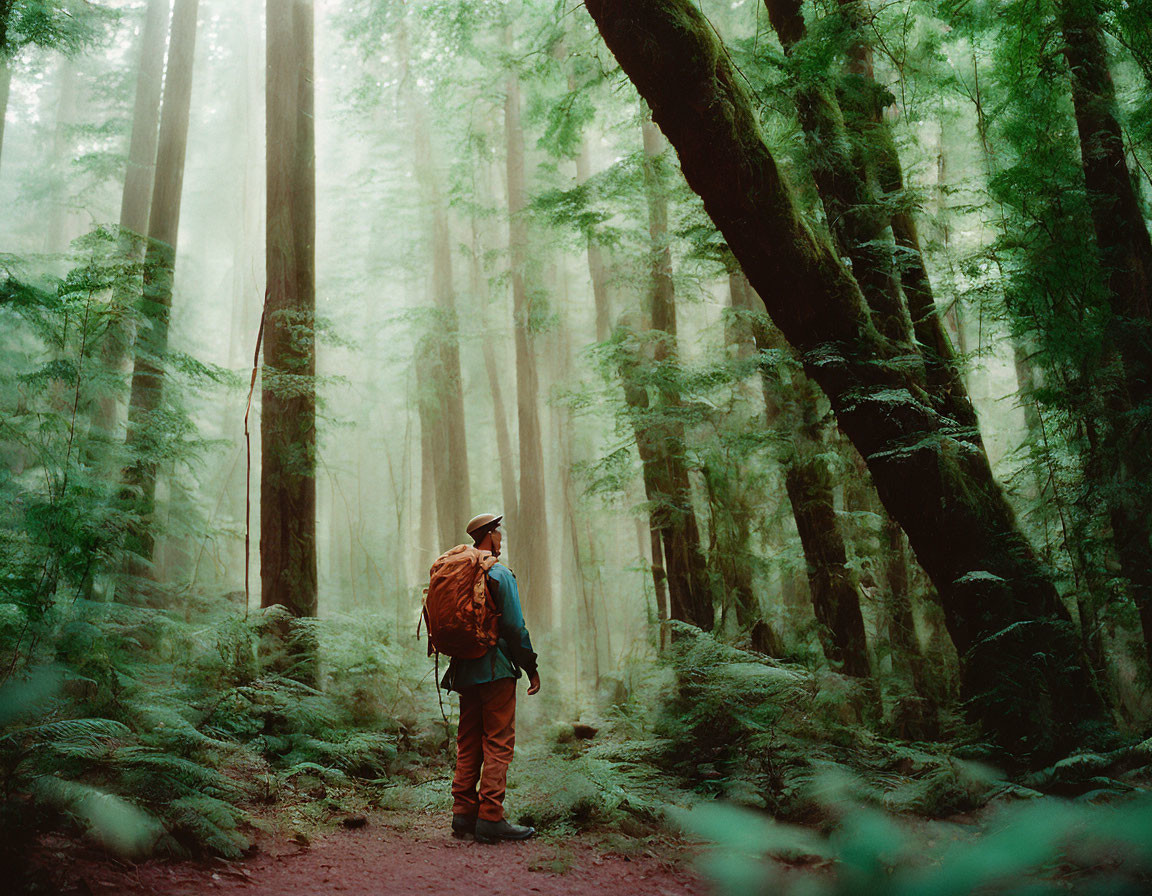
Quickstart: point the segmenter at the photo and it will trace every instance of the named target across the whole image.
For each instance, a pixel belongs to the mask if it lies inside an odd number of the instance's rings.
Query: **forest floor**
[[[261,837],[248,857],[234,861],[149,861],[139,864],[114,863],[95,857],[72,857],[68,876],[73,893],[106,896],[113,894],[165,894],[242,893],[250,896],[333,894],[372,896],[397,893],[474,896],[478,893],[518,893],[578,896],[620,892],[637,896],[702,896],[709,890],[691,868],[692,848],[663,835],[649,838],[583,835],[537,837],[525,842],[490,845],[452,839],[443,813],[405,811],[377,813],[358,820],[367,822],[357,828],[336,827],[308,837],[274,834]]]

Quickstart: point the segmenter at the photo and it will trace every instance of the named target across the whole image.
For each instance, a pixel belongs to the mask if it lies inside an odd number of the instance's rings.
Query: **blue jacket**
[[[459,691],[465,688],[505,678],[520,679],[522,669],[531,676],[537,673],[537,660],[524,619],[515,576],[507,567],[498,562],[488,572],[488,586],[500,619],[499,628],[500,640],[484,656],[474,659],[453,658],[441,682],[443,689]]]

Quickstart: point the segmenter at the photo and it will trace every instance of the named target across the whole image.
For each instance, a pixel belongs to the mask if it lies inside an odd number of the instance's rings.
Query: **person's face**
[[[491,532],[492,548],[492,552],[497,558],[500,554],[503,533],[502,532],[502,528],[498,527]]]

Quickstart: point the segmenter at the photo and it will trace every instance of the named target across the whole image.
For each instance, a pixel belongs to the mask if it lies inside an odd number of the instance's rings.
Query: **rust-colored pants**
[[[515,734],[516,679],[506,678],[466,688],[460,692],[460,713],[458,733],[458,754],[452,790],[454,801],[453,814],[478,817],[493,822],[502,820],[508,766],[513,758]]]

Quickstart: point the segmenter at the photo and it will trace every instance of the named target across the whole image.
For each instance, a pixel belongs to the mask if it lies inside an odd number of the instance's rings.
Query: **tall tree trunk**
[[[311,0],[269,0],[266,8],[267,26],[267,273],[268,295],[264,351],[261,430],[261,607],[282,605],[295,617],[315,617],[318,605],[316,536],[315,261],[315,176],[313,7]],[[299,673],[310,680],[315,677],[314,644],[303,642],[295,656],[303,663]]]
[[[867,146],[890,222],[896,246],[902,250],[899,271],[903,294],[911,319],[914,336],[927,365],[926,376],[939,409],[962,425],[978,429],[978,422],[964,382],[962,368],[937,310],[933,288],[924,263],[917,223],[905,191],[903,168],[892,130],[882,113],[889,94],[876,82],[871,47],[865,35],[862,17],[866,9],[865,0],[838,0],[847,16],[852,33],[850,74],[856,81],[858,113],[847,121],[856,139]]]
[[[884,562],[884,577],[885,589],[883,609],[889,628],[890,648],[896,661],[897,668],[905,672],[914,690],[920,693],[924,692],[927,671],[922,651],[917,638],[913,614],[906,539],[898,523],[885,514],[881,524],[881,543]]]
[[[1042,512],[1055,513],[1060,529],[1060,535],[1071,562],[1082,642],[1099,681],[1111,682],[1098,607],[1111,590],[1105,565],[1090,555],[1080,532],[1070,530],[1064,497],[1059,492],[1055,475],[1050,469],[1037,469],[1035,475],[1036,499],[1042,506]],[[1033,366],[1030,355],[1019,337],[1013,343],[1019,397],[1024,413],[1025,427],[1029,442],[1036,446],[1047,463],[1053,463],[1046,426],[1034,394],[1039,390],[1038,375]]]
[[[162,407],[167,348],[188,132],[199,0],[177,0],[172,17],[172,29],[159,131],[155,175],[148,218],[148,242],[145,256],[140,329],[135,342],[126,445],[130,458],[124,481],[137,500],[138,517],[129,530],[128,550],[149,562],[154,549],[153,518],[163,424],[157,416]]]
[[[678,388],[665,385],[658,389],[658,438],[652,442],[658,474],[656,481],[660,501],[653,518],[663,540],[671,616],[711,631],[714,617],[712,594],[692,498],[690,480],[685,458],[686,442],[683,424],[676,415],[681,402]],[[671,372],[678,364],[676,309],[671,249],[669,242],[667,201],[662,167],[666,144],[655,125],[646,119],[643,124],[644,179],[649,218],[650,260],[649,312],[651,329],[655,337],[654,358],[656,365],[669,368],[659,381],[666,384],[672,379]]]
[[[6,114],[10,95],[11,75],[11,64],[6,55],[0,55],[0,162],[2,162],[3,154]]]
[[[486,373],[493,405],[493,422],[495,429],[500,473],[501,495],[503,506],[501,510],[509,529],[514,529],[517,522],[517,485],[513,451],[503,390],[502,379],[506,374],[501,372],[492,335],[488,332],[481,341]],[[472,237],[471,278],[472,300],[475,304],[488,298],[488,287],[482,271],[481,258],[486,244],[481,239],[477,219],[472,217]]]
[[[732,482],[719,487],[708,469],[704,469],[712,510],[711,537],[717,549],[711,553],[710,562],[720,570],[729,604],[735,609],[738,627],[745,633],[751,633],[760,650],[770,643],[776,651],[780,645],[779,639],[764,617],[755,590],[751,565],[747,562],[752,542],[751,526],[754,509],[732,495],[733,486],[738,489],[742,471],[733,471]],[[726,341],[739,360],[755,357],[761,347],[757,339],[760,327],[747,316],[756,313],[758,301],[733,258],[728,265],[729,306],[735,314],[726,329]],[[765,411],[773,416],[778,410],[765,392]],[[768,382],[761,369],[761,385]],[[720,536],[726,529],[729,537]]]
[[[535,625],[547,631],[552,627],[552,594],[545,478],[538,400],[538,382],[533,331],[538,322],[538,298],[527,285],[528,239],[525,216],[526,202],[526,181],[523,131],[520,119],[520,90],[516,75],[510,75],[506,81],[505,124],[510,256],[514,322],[519,439],[520,481],[516,529],[513,534],[514,557],[527,597],[528,611]],[[511,44],[510,34],[505,40]]]
[[[937,313],[933,293],[920,250],[919,237],[912,211],[898,204],[904,201],[903,171],[892,133],[883,116],[886,92],[876,83],[871,48],[864,32],[862,16],[866,9],[862,0],[838,0],[849,29],[847,70],[834,100],[830,97],[818,109],[841,107],[846,141],[855,144],[854,166],[841,176],[858,182],[849,192],[874,204],[866,219],[871,222],[870,233],[878,234],[890,224],[895,244],[872,236],[868,243],[877,275],[871,288],[856,272],[860,265],[854,257],[853,273],[872,309],[878,307],[870,293],[881,292],[880,308],[907,303],[913,333],[926,362],[925,375],[938,410],[978,433],[977,419],[963,383],[955,354]],[[882,508],[881,543],[886,576],[884,611],[894,658],[916,687],[922,671],[922,661],[915,641],[902,532]],[[799,0],[765,0],[772,21],[781,23],[781,38],[789,54],[806,35]],[[833,115],[806,134],[817,152],[821,133],[830,131],[838,119]],[[823,195],[836,184],[824,174],[819,185]],[[896,245],[903,249],[906,259],[898,267],[894,253]],[[886,335],[891,330],[882,326],[883,314],[876,324]],[[858,234],[842,232],[841,240],[850,240]]]
[[[603,343],[610,337],[612,326],[612,317],[608,286],[607,267],[602,249],[593,230],[589,229],[585,234],[588,262],[593,292],[596,340]],[[575,158],[576,174],[576,183],[578,187],[586,186],[591,176],[591,166],[590,153],[586,137],[582,133],[578,151]],[[577,60],[570,56],[567,60],[567,78],[569,94],[575,95],[582,87],[577,76]]]
[[[1096,241],[1106,275],[1114,317],[1108,334],[1118,353],[1124,372],[1124,383],[1105,383],[1110,420],[1106,439],[1114,481],[1109,500],[1114,539],[1123,573],[1140,616],[1148,660],[1152,664],[1152,498],[1146,484],[1152,447],[1146,428],[1132,423],[1152,407],[1152,244],[1128,164],[1098,7],[1093,0],[1059,0],[1058,11],[1071,78],[1072,97],[1081,150],[1081,158]]]
[[[472,515],[464,398],[459,347],[459,325],[453,269],[453,244],[448,209],[426,112],[426,101],[416,95],[410,61],[407,23],[402,19],[396,41],[401,71],[401,92],[412,132],[415,152],[413,163],[428,224],[432,257],[432,294],[436,312],[427,337],[433,341],[437,358],[432,370],[435,399],[429,410],[437,430],[436,443],[438,450],[435,483],[440,549],[445,550],[463,540],[463,526]]]
[[[439,435],[434,405],[436,388],[433,378],[432,371],[438,360],[436,350],[426,335],[417,341],[414,355],[417,409],[420,429],[420,497],[419,548],[422,567],[429,568],[436,557],[451,546],[442,541],[438,527],[437,469],[440,458],[437,441]]]
[[[724,626],[746,634],[763,619],[754,588],[752,567],[749,562],[751,534],[751,514],[730,485],[728,472],[720,465],[705,464],[702,471],[709,512],[707,562],[718,574],[721,584],[720,605],[721,621]],[[730,473],[739,483],[740,471],[734,470]]]
[[[748,91],[700,12],[687,0],[585,0],[610,50],[653,110],[654,118],[679,152],[682,170],[722,233],[780,329],[800,354],[806,370],[828,395],[841,428],[865,458],[885,506],[906,531],[918,558],[939,590],[953,640],[962,656],[967,711],[1003,750],[1033,756],[1056,754],[1084,735],[1084,726],[1106,717],[1070,619],[1047,572],[1023,534],[992,472],[981,442],[933,409],[922,366],[901,361],[918,353],[912,343],[884,339],[873,326],[861,290],[834,253],[800,218],[791,192],[766,145]]]
[[[516,488],[516,475],[513,463],[513,452],[503,391],[502,380],[506,374],[501,371],[494,347],[487,338],[483,347],[485,367],[493,402],[494,421],[501,476],[501,494],[503,502],[502,514],[509,522],[509,527],[513,526],[518,519],[518,498]]]
[[[562,592],[563,608],[566,615],[562,622],[565,630],[581,633],[572,641],[577,664],[582,656],[591,655],[592,681],[598,685],[601,676],[600,649],[594,607],[592,585],[586,572],[585,551],[581,543],[577,496],[573,490],[576,442],[571,410],[565,404],[555,409],[554,434],[560,456],[561,499],[564,513],[563,522],[571,565],[569,571],[560,577],[566,586]],[[572,360],[571,321],[566,319],[558,329],[556,337],[557,380],[568,383],[573,377]],[[565,294],[565,308],[570,305]]]
[[[594,234],[588,233],[586,237],[588,262],[593,290],[595,317],[595,329],[597,341],[602,342],[609,338],[612,324],[611,307],[608,284],[608,271],[603,251]],[[591,174],[588,148],[586,142],[582,140],[580,149],[576,159],[577,183],[580,187],[586,184]]]
[[[666,449],[659,428],[652,422],[652,409],[643,371],[651,362],[637,349],[622,342],[618,351],[618,368],[626,404],[630,411],[648,509],[647,522],[651,554],[651,568],[660,633],[659,640],[662,649],[665,644],[665,621],[672,619],[701,624],[688,615],[689,602],[682,593],[675,591],[684,587],[683,578],[671,581],[665,556],[663,523],[667,503],[666,466],[662,461],[662,454]],[[643,556],[644,539],[642,531],[639,540]]]
[[[141,35],[132,129],[127,166],[121,201],[120,228],[139,243],[148,230],[149,214],[157,161],[158,129],[164,81],[166,36],[168,31],[170,6],[167,0],[149,0]]]
[[[1094,0],[1061,0],[1058,4],[1067,60],[1071,72],[1072,96],[1094,229],[1118,315],[1133,322],[1152,323],[1152,245],[1128,163],[1117,108],[1114,83],[1111,75],[1098,11]],[[1150,393],[1148,348],[1146,344],[1132,375],[1136,376],[1141,399]],[[1135,360],[1129,353],[1136,348],[1119,341],[1126,360]]]
[[[664,552],[661,542],[661,535],[651,507],[646,515],[652,558],[650,567],[653,582],[658,630],[658,645],[662,650],[666,644],[667,630],[665,623],[669,617],[668,578],[664,563]],[[599,246],[590,234],[587,240],[587,259],[595,306],[597,341],[605,341],[610,335],[611,320],[608,302],[608,272]],[[650,453],[647,440],[641,445],[641,433],[637,432],[637,441],[641,459],[646,498],[654,506],[658,498],[658,488],[655,477],[654,455]],[[626,381],[622,375],[626,401],[630,407],[640,413],[648,409],[648,395],[644,388]],[[591,175],[586,145],[582,145],[577,161],[577,184],[585,184]],[[570,77],[569,88],[576,89]]]
[[[452,270],[452,244],[447,207],[438,193],[432,210],[433,264],[432,288],[437,309],[436,329],[430,336],[435,340],[438,356],[436,387],[437,397],[436,413],[439,425],[442,465],[437,468],[436,486],[440,542],[444,550],[462,540],[463,527],[472,515],[466,432],[465,408],[459,348],[459,330]]]
[[[820,641],[829,662],[849,676],[866,677],[869,673],[867,647],[857,584],[847,561],[846,547],[835,512],[831,478],[826,459],[820,454],[799,451],[786,468],[785,484],[807,563],[812,603],[819,626]],[[799,422],[801,427],[809,430],[820,423],[810,419]],[[804,401],[804,408],[814,409],[815,401]],[[817,443],[813,434],[806,440],[807,444]]]
[[[144,259],[149,224],[149,214],[156,169],[159,119],[164,77],[164,61],[170,9],[168,0],[149,0],[141,36],[132,130],[127,167],[122,193],[118,247],[121,258],[129,270]],[[118,281],[113,290],[110,324],[105,333],[101,346],[101,360],[107,370],[117,373],[123,363],[132,339],[132,328],[129,310],[139,292],[139,284],[134,273]],[[99,431],[111,435],[117,428],[121,396],[109,389],[98,400],[93,423]]]
[[[863,677],[870,673],[866,639],[860,604],[859,582],[847,563],[847,549],[842,527],[836,512],[831,479],[827,461],[830,424],[821,412],[818,391],[806,374],[796,370],[786,386],[778,382],[767,368],[761,370],[767,428],[779,430],[792,447],[784,459],[786,489],[804,554],[811,602],[818,625],[818,635],[827,660],[845,674]],[[733,305],[750,313],[764,306],[747,279],[731,259],[729,277]],[[788,351],[781,336],[766,323],[753,323],[750,336],[758,351]]]
[[[69,222],[72,217],[66,192],[71,159],[72,137],[71,130],[76,123],[79,86],[75,59],[65,57],[60,64],[60,89],[48,167],[52,196],[47,223],[44,229],[44,251],[48,253],[64,252],[68,247]]]

